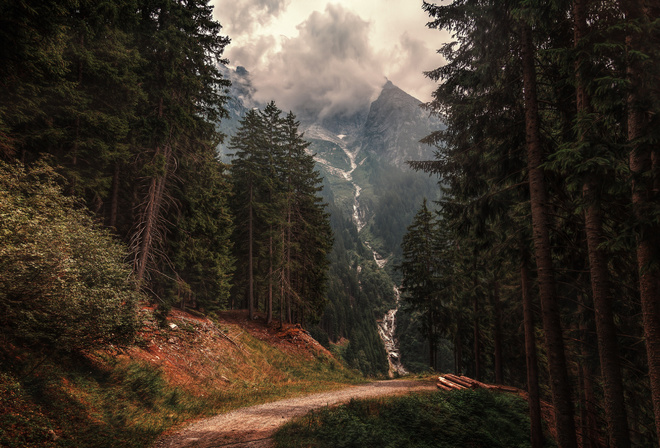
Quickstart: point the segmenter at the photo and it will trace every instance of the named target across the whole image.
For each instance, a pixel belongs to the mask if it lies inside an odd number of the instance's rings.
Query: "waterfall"
[[[395,336],[396,324],[396,315],[399,309],[400,293],[399,289],[394,285],[394,290],[396,301],[396,307],[386,312],[382,320],[383,321],[378,321],[378,328],[379,334],[383,342],[388,356],[389,372],[389,377],[394,377],[395,374],[402,375],[407,375],[408,373],[401,363],[398,342]]]

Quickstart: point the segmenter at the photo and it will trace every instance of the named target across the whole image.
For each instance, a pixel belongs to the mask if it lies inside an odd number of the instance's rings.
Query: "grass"
[[[42,360],[33,354],[17,350],[0,352],[0,447],[73,447],[80,448],[149,447],[161,433],[192,419],[223,413],[241,407],[321,391],[330,390],[365,381],[358,373],[347,369],[334,359],[326,356],[283,351],[243,332],[238,339],[244,350],[229,353],[226,348],[218,351],[226,356],[221,359],[209,359],[208,350],[198,359],[191,359],[194,368],[212,369],[213,382],[206,376],[188,387],[170,381],[169,376],[161,367],[148,361],[103,353],[92,356],[57,355],[47,358],[36,369],[32,368]]]
[[[529,447],[529,425],[526,402],[516,396],[480,390],[464,390],[451,392],[423,393],[402,397],[366,400],[355,400],[345,405],[316,411],[286,425],[275,434],[276,448],[312,447],[317,448],[464,448],[518,448]]]

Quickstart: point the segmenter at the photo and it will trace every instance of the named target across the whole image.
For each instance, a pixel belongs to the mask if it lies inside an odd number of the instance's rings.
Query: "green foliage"
[[[348,343],[337,350],[337,354],[350,366],[369,376],[385,375],[388,370],[387,356],[382,341],[378,335],[376,319],[380,319],[387,309],[392,308],[394,304],[393,283],[384,271],[377,267],[369,250],[360,242],[355,225],[349,220],[344,218],[341,211],[332,202],[329,207],[335,240],[330,256],[330,267],[328,277],[327,297],[328,303],[320,319],[319,328],[314,332],[334,343],[347,339]]]
[[[212,17],[212,7],[206,0],[179,2],[171,0],[105,0],[100,2],[86,1],[3,2],[0,6],[1,19],[0,45],[4,63],[0,70],[0,155],[7,160],[19,159],[29,165],[45,154],[64,178],[65,193],[78,195],[95,215],[129,244],[134,256],[136,276],[148,290],[167,298],[172,278],[195,300],[208,309],[213,308],[211,295],[217,294],[218,307],[225,301],[232,264],[225,245],[228,215],[224,207],[228,190],[213,172],[221,169],[212,156],[222,136],[215,131],[215,122],[226,114],[224,87],[228,86],[217,65],[227,62],[221,56],[229,40],[220,34],[221,26]],[[194,181],[208,181],[210,191],[203,202],[200,188],[191,188]],[[179,217],[183,222],[181,232],[168,232]],[[196,252],[205,268],[191,260],[191,252]],[[205,208],[218,198],[217,206]],[[211,239],[219,244],[204,244]]]
[[[172,269],[169,295],[166,296],[173,305],[188,306],[210,313],[227,308],[234,264],[234,260],[231,253],[232,245],[231,236],[233,229],[233,222],[229,204],[231,185],[224,166],[212,154],[199,154],[196,160],[187,158],[182,161],[182,181],[177,193],[179,204],[176,222],[170,223],[169,256],[173,266],[165,266]]]
[[[257,299],[263,297],[268,318],[272,318],[273,301],[280,303],[280,320],[285,321],[317,321],[324,307],[328,260],[327,256],[332,244],[332,233],[327,212],[320,196],[321,180],[312,157],[305,152],[309,145],[298,131],[299,124],[292,112],[283,118],[275,103],[271,102],[262,111],[250,110],[244,117],[237,132],[231,139],[230,148],[235,151],[231,169],[234,191],[233,208],[237,221],[245,224],[237,227],[234,237],[236,257],[238,261],[234,295],[237,304],[247,304],[250,310]]]
[[[119,344],[131,341],[136,330],[136,305],[140,295],[131,279],[130,270],[124,261],[126,254],[121,245],[103,229],[94,224],[89,214],[77,207],[73,199],[63,196],[53,170],[44,165],[29,169],[16,165],[0,164],[0,318],[3,336],[9,339],[43,348],[69,350],[83,350],[111,343]]]
[[[277,447],[308,447],[358,448],[405,447],[413,448],[432,447],[445,448],[484,447],[521,448],[530,446],[528,433],[529,421],[525,414],[527,405],[524,400],[514,396],[481,391],[464,390],[448,393],[420,394],[384,400],[353,401],[337,408],[326,408],[308,415],[287,425],[275,435]]]

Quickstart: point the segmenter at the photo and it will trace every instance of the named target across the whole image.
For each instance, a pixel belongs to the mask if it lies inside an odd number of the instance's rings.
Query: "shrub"
[[[461,448],[465,447],[482,448],[529,448],[529,421],[526,415],[527,406],[524,400],[512,395],[493,393],[483,390],[463,390],[446,393],[427,393],[386,399],[364,400],[354,400],[345,405],[322,409],[284,426],[275,436],[276,446],[291,448],[299,447],[338,448]]]
[[[0,162],[0,331],[10,340],[40,348],[76,351],[93,348],[112,343],[121,344],[132,340],[137,327],[136,306],[139,296],[128,266],[124,262],[126,255],[123,246],[106,231],[94,223],[89,213],[77,206],[75,200],[62,194],[57,175],[45,163],[29,169],[19,165],[8,165]]]

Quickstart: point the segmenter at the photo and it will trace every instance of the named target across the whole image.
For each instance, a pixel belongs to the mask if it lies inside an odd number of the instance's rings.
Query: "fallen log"
[[[437,388],[441,389],[442,390],[448,391],[455,390],[439,382],[437,383],[436,384]]]
[[[439,375],[438,380],[439,382],[452,389],[458,389],[456,390],[466,389],[466,387],[460,384],[452,382],[449,380],[440,376]]]
[[[521,392],[521,390],[517,388],[511,386],[499,385],[489,385],[488,389],[491,390],[501,391],[504,392],[517,393]]]
[[[475,386],[466,381],[463,380],[455,375],[451,374],[446,374],[445,373],[444,378],[454,383],[459,384],[467,388],[474,388]]]

